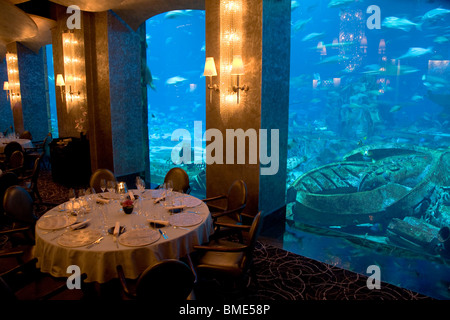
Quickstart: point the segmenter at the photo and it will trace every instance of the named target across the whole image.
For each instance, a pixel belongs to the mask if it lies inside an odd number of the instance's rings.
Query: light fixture
[[[4,91],[7,91],[7,100],[9,101],[10,92],[9,91],[9,85],[8,81],[4,81],[3,88]]]
[[[4,90],[8,90],[8,94],[10,98],[11,102],[11,109],[15,103],[20,99],[20,86],[18,66],[18,59],[16,54],[12,53],[6,53],[6,57],[8,77],[8,81],[6,81],[7,85],[4,83]],[[7,89],[5,89],[6,85]]]
[[[239,94],[240,90],[246,91],[250,90],[248,85],[244,85],[240,86],[239,81],[239,77],[240,75],[244,75],[244,67],[241,55],[234,55],[233,58],[231,70],[231,75],[233,75],[237,76],[236,85],[232,86],[233,91],[237,93],[237,104],[239,104]]]
[[[63,97],[65,93],[65,83],[62,74],[57,74],[56,82],[56,86],[60,87],[61,96],[61,100],[64,101],[64,99]]]
[[[63,97],[66,93],[65,89],[65,82],[62,74],[57,74],[56,85],[56,86],[60,87],[61,91],[61,98],[64,102]],[[69,92],[67,92],[71,99],[71,101],[73,100],[73,96],[75,95],[79,96],[80,95],[80,91],[74,92],[72,90],[71,85],[69,85]]]
[[[217,84],[212,85],[212,77],[217,75],[214,59],[213,57],[207,57],[205,63],[204,71],[203,75],[208,77],[210,78],[210,82],[208,85],[208,89],[216,91],[219,91],[219,88]],[[210,91],[210,104],[212,101],[212,91]]]
[[[236,93],[241,90],[237,89],[235,77],[237,71],[236,67],[232,75],[233,63],[233,59],[235,55],[242,55],[243,38],[243,21],[244,9],[243,0],[220,0],[220,64],[219,62],[220,70],[220,108],[222,116],[228,118],[235,109],[239,100],[239,94],[236,100]],[[240,78],[241,74],[237,77]]]

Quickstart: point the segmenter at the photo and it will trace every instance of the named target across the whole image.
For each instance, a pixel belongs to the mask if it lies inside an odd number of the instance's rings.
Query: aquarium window
[[[288,249],[322,261],[365,274],[368,266],[380,263],[384,280],[436,297],[450,299],[448,288],[449,278],[448,261],[438,241],[441,228],[450,227],[450,208],[448,183],[438,171],[441,164],[434,168],[431,164],[450,144],[450,7],[448,1],[379,1],[375,4],[364,1],[341,0],[307,1],[291,1],[291,46],[288,151],[286,186],[287,190],[287,236],[283,245]],[[436,187],[431,193],[423,189],[423,182],[436,176]],[[432,284],[424,285],[416,274],[433,275]],[[308,240],[306,234],[318,236],[320,240]],[[435,283],[448,283],[438,288]],[[395,271],[393,265],[404,269]]]
[[[181,167],[188,173],[192,190],[191,194],[204,197],[206,193],[205,180],[205,162],[203,158],[205,143],[201,142],[201,147],[194,146],[194,126],[205,132],[205,80],[203,73],[205,58],[205,12],[200,10],[176,10],[157,15],[146,21],[146,60],[147,66],[145,80],[147,85],[148,99],[148,121],[151,183],[160,185],[164,180],[165,174],[173,167]],[[184,151],[191,153],[191,163],[176,164],[173,160]],[[177,129],[185,130],[190,134],[182,137],[181,141],[172,141],[172,134]],[[182,149],[178,147],[181,142],[187,143],[190,147]],[[197,160],[194,164],[194,155]]]
[[[49,100],[48,105],[49,106],[48,111],[48,116],[50,124],[50,128],[53,138],[59,138],[58,126],[57,111],[56,105],[55,86],[55,80],[53,58],[52,45],[50,44],[45,46],[46,58],[46,64],[47,68],[46,72],[47,76],[46,82],[47,80],[48,96]]]

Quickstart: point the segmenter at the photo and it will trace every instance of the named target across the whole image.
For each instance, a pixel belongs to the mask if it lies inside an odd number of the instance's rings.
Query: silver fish
[[[414,48],[409,48],[409,50],[403,55],[397,58],[398,59],[412,58],[421,56],[427,54],[432,53],[432,47],[428,47],[427,49],[418,47],[412,47]]]
[[[441,8],[436,8],[425,13],[422,17],[422,21],[426,21],[431,22],[439,20],[443,18],[444,16],[445,15],[450,13],[450,10]]]
[[[421,30],[422,23],[415,23],[407,19],[390,16],[385,18],[382,23],[382,26],[389,28],[398,29],[400,29],[404,31],[410,31],[412,27],[415,27],[420,30]]]

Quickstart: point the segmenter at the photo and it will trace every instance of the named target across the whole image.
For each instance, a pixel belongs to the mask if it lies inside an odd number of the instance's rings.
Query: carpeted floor
[[[220,301],[235,300],[271,300],[275,301],[310,300],[425,300],[431,298],[385,283],[381,283],[381,289],[375,289],[371,290],[367,288],[367,276],[359,274],[288,252],[260,239],[257,243],[254,256],[254,264],[256,279],[252,277],[249,286],[244,290],[238,290],[231,288],[219,281],[201,279],[197,286],[196,296],[198,300]],[[49,171],[42,170],[39,180],[39,189],[45,204],[36,206],[37,215],[41,215],[54,205],[60,204],[68,199],[68,188],[53,182]],[[122,299],[118,281],[113,281],[102,286],[88,285],[83,299]],[[70,295],[61,297],[63,299],[73,299]]]

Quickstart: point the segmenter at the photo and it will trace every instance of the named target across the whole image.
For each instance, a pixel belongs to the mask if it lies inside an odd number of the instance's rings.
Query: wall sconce
[[[244,75],[244,67],[242,59],[243,58],[239,55],[234,55],[233,58],[231,71],[230,75],[235,75],[237,76],[237,80],[236,85],[232,86],[233,91],[237,93],[237,104],[239,104],[239,94],[240,90],[246,91],[250,90],[248,85],[244,85],[240,86],[239,83],[239,77],[240,75]]]
[[[61,91],[61,97],[62,101],[64,101],[62,96],[66,94],[65,87],[65,82],[63,77],[62,74],[57,74],[56,85],[57,86],[59,86]],[[73,101],[73,97],[74,95],[79,96],[81,91],[73,92],[72,89],[71,85],[69,85],[69,92],[67,92],[71,99],[71,101]]]
[[[6,91],[7,91],[7,100],[9,101],[10,92],[9,91],[9,85],[8,81],[4,81],[3,90]]]
[[[210,91],[210,104],[212,101],[212,90],[219,92],[219,86],[216,84],[212,85],[212,77],[217,75],[214,59],[213,57],[207,57],[205,62],[205,66],[203,75],[208,77],[210,78],[210,82],[207,87]]]

